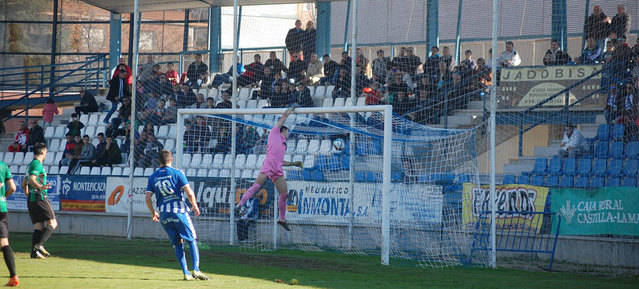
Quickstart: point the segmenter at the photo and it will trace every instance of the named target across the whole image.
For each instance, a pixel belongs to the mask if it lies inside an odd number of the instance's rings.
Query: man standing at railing
[[[506,49],[497,60],[498,64],[502,67],[515,67],[520,65],[521,63],[521,59],[518,53],[514,49],[514,43],[511,41],[507,41],[506,44]]]

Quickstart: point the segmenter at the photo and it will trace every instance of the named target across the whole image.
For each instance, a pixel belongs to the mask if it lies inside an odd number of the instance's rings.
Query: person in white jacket
[[[559,153],[561,157],[568,157],[575,158],[580,156],[583,152],[584,138],[580,131],[575,128],[575,125],[570,125],[566,126],[561,144],[560,145],[560,151]]]
[[[521,59],[519,54],[514,49],[514,43],[511,41],[507,41],[506,44],[506,50],[502,53],[498,59],[498,64],[502,67],[515,67],[520,65],[521,63]]]

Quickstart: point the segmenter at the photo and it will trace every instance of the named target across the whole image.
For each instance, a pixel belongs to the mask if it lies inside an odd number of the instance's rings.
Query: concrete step
[[[480,110],[480,111],[484,109],[484,102],[482,101],[470,101],[468,104],[468,109],[476,110]]]
[[[595,122],[597,125],[602,124],[607,124],[606,119],[604,114],[598,114],[596,117]]]
[[[448,118],[448,126],[450,127],[471,126],[474,122],[480,120],[484,112],[480,110],[461,110],[454,113],[456,114],[447,116],[443,116]],[[442,124],[444,121],[442,118]]]
[[[558,155],[559,151],[559,146],[557,145],[558,146],[540,147],[535,147],[534,152],[534,156],[537,158],[541,157],[548,158]]]
[[[532,170],[534,166],[534,161],[533,164],[529,165],[530,164],[510,164],[510,163],[505,165],[503,170],[504,174],[509,174],[519,176],[517,175],[521,175],[522,172],[528,171],[532,171]]]

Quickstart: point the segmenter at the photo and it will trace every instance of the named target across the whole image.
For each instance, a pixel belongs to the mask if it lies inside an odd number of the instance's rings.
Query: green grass
[[[276,283],[275,279],[289,280],[294,277],[301,283],[294,288],[506,288],[638,288],[639,277],[611,278],[580,274],[536,272],[503,269],[495,270],[476,268],[430,269],[411,266],[381,266],[378,257],[366,257],[314,252],[286,251],[282,250],[271,253],[260,253],[232,248],[201,248],[201,270],[211,276],[211,281],[181,281],[182,276],[168,241],[146,240],[139,239],[128,241],[124,239],[53,234],[46,248],[55,256],[44,260],[33,260],[29,258],[30,234],[12,234],[10,240],[14,249],[22,288],[292,288],[288,285]],[[6,267],[1,265],[2,274],[8,275]]]

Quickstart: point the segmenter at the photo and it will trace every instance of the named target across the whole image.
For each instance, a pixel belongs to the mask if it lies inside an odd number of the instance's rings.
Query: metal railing
[[[74,88],[82,88],[86,89],[104,87],[108,78],[109,70],[107,62],[107,54],[98,54],[86,57],[83,61],[54,64],[11,67],[0,68],[0,110],[17,105],[25,105],[11,113],[4,121],[24,114],[28,118],[29,109],[44,102],[48,98],[55,98],[75,92]]]

